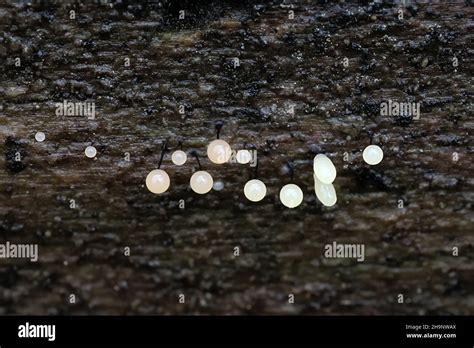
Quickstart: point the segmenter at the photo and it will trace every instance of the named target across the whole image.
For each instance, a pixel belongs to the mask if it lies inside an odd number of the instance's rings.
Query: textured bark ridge
[[[248,1],[165,1],[146,4],[112,3],[71,4],[5,1],[0,6],[0,97],[1,162],[0,167],[0,242],[38,243],[39,261],[0,259],[0,314],[474,314],[473,160],[472,75],[472,7],[469,2],[399,5],[362,2],[343,3]],[[183,167],[172,165],[169,152],[161,165],[171,176],[171,190],[160,196],[149,193],[144,185],[147,173],[157,166],[161,144],[166,139],[170,149],[197,150],[203,167],[225,186],[202,197],[189,190],[189,178],[198,165],[191,157]],[[244,183],[255,174],[252,167],[237,164],[213,165],[205,158],[206,145],[215,138],[214,122],[223,120],[221,135],[234,148],[258,149],[258,177],[267,184],[268,195],[261,203],[248,203],[243,194]],[[335,207],[325,208],[315,199],[311,159],[319,152],[329,156],[339,171],[335,183],[339,201]],[[304,190],[304,203],[296,209],[286,209],[278,200],[279,189],[290,180],[288,161],[294,165],[294,182]],[[324,258],[324,246],[333,242],[365,244],[365,260]],[[95,101],[96,118],[55,115],[57,101]],[[380,115],[381,102],[421,102],[421,117]],[[370,141],[383,147],[385,158],[378,166],[367,166],[360,155]],[[96,159],[86,158],[83,150],[90,145],[97,147]],[[38,130],[46,134],[45,142],[34,141]],[[185,294],[185,304],[178,303],[178,294]],[[295,304],[288,303],[288,294],[294,294]],[[235,246],[240,248],[240,256],[233,256]],[[70,304],[70,294],[76,295],[76,303]],[[404,295],[404,304],[398,303],[398,294]],[[178,19],[182,9],[186,18]]]

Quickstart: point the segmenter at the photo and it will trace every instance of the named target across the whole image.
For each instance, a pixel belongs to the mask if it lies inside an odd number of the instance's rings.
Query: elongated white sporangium
[[[331,184],[335,180],[336,176],[336,169],[334,165],[330,159],[326,155],[322,154],[318,154],[314,159],[313,164],[314,173],[321,182],[327,184]]]
[[[318,199],[324,206],[328,206],[329,207],[335,205],[337,201],[337,197],[335,189],[333,184],[327,184],[323,183],[319,180],[315,174],[314,175],[314,182],[315,192]]]

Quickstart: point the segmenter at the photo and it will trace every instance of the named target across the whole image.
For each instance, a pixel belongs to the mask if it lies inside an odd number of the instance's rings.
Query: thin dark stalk
[[[165,140],[162,145],[160,159],[159,158],[158,168],[160,168],[166,151],[167,147],[167,143]]]

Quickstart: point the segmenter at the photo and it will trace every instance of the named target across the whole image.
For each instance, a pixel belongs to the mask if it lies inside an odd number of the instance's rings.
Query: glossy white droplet
[[[333,184],[327,184],[323,183],[319,180],[318,179],[316,175],[314,173],[314,182],[315,192],[317,197],[322,204],[329,207],[335,205],[337,201],[337,197],[335,189]]]
[[[335,180],[336,176],[336,169],[334,165],[330,159],[326,155],[322,154],[319,154],[314,158],[313,165],[314,172],[318,178],[322,183],[331,184]]]
[[[246,150],[239,150],[238,152],[237,150],[236,158],[237,162],[241,164],[246,164],[250,162],[252,157],[250,151]]]
[[[224,183],[221,181],[215,181],[213,185],[213,190],[218,191],[222,191],[220,190],[224,189]]]
[[[90,158],[94,158],[96,156],[97,152],[96,148],[92,146],[88,146],[85,150],[85,153],[86,157]]]
[[[185,164],[187,160],[187,156],[185,152],[180,150],[177,150],[172,153],[172,161],[174,164],[179,166]]]
[[[266,195],[267,190],[266,189],[266,185],[260,180],[256,179],[252,179],[247,182],[244,187],[244,194],[248,200],[252,201],[253,202],[257,202],[263,199]]]
[[[378,164],[382,161],[383,157],[383,151],[379,146],[375,145],[369,145],[364,149],[363,154],[363,158],[366,163],[370,165],[374,165]]]
[[[42,132],[37,132],[35,135],[35,140],[39,142],[43,142],[45,139],[45,134]]]
[[[205,171],[196,171],[192,176],[190,180],[190,185],[192,190],[197,193],[200,194],[204,194],[208,192],[212,189],[213,185],[213,179],[211,175],[207,172]]]
[[[149,191],[153,193],[158,194],[165,192],[169,188],[170,184],[170,179],[168,175],[165,171],[160,169],[155,169],[157,170],[152,170],[147,176],[146,181],[146,185]]]
[[[298,206],[302,203],[303,199],[303,193],[300,187],[294,184],[288,184],[284,186],[283,186],[279,193],[280,200],[286,207],[290,208],[294,208]]]
[[[221,164],[228,162],[231,156],[231,148],[229,144],[223,140],[219,139],[216,139],[209,144],[207,150],[207,154],[212,163]]]

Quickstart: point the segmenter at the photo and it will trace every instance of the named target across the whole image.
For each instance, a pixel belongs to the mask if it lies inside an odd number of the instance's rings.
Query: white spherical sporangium
[[[186,163],[187,159],[187,156],[185,152],[180,150],[177,150],[173,152],[172,157],[172,162],[176,165],[180,166]]]
[[[229,144],[223,140],[219,139],[216,139],[209,144],[207,150],[207,154],[212,163],[221,164],[228,162],[231,156],[231,148]]]
[[[280,192],[279,196],[282,203],[284,205],[289,208],[294,208],[298,206],[302,203],[303,199],[303,193],[300,187],[294,184],[288,184],[284,186],[283,186]]]
[[[93,146],[89,146],[85,149],[85,153],[86,157],[90,158],[94,158],[96,156],[97,152],[96,148]]]
[[[146,181],[146,185],[149,191],[153,193],[158,194],[165,192],[169,188],[170,184],[170,179],[168,175],[165,171],[160,169],[155,169],[157,170],[152,170],[147,176]]]
[[[252,179],[247,182],[244,187],[244,194],[248,200],[252,201],[253,202],[257,202],[263,199],[266,195],[267,190],[266,189],[266,185],[261,181],[257,179]]]
[[[374,165],[378,164],[382,161],[383,157],[383,151],[379,146],[375,145],[369,145],[364,149],[363,154],[363,158],[366,163],[370,165]]]
[[[213,186],[213,179],[211,175],[207,172],[205,171],[197,171],[191,176],[190,183],[191,189],[195,192],[199,194],[205,194],[211,190]]]
[[[45,139],[45,134],[42,132],[37,132],[35,135],[35,140],[39,142],[43,142]]]
[[[246,164],[250,162],[252,158],[250,151],[243,149],[245,150],[238,150],[236,155],[236,159],[238,163],[242,164]]]

